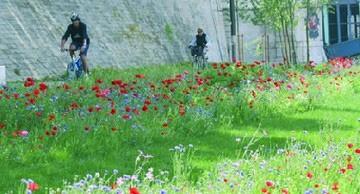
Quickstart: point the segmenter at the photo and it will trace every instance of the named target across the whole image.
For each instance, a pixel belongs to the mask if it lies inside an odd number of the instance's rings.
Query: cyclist
[[[79,15],[75,13],[73,13],[71,17],[72,24],[68,25],[67,29],[61,40],[61,51],[65,51],[64,46],[69,36],[71,36],[72,42],[69,47],[70,55],[72,58],[74,55],[75,51],[80,49],[80,55],[82,62],[84,71],[86,77],[89,73],[89,71],[87,57],[86,58],[87,54],[89,48],[90,42],[87,32],[86,24],[82,23],[80,19]]]
[[[198,34],[194,36],[189,46],[189,47],[191,50],[191,55],[194,56],[200,56],[205,55],[204,50],[205,52],[207,47],[208,49],[208,42],[209,44],[208,37],[204,32],[203,29],[199,28],[198,27],[197,33]]]

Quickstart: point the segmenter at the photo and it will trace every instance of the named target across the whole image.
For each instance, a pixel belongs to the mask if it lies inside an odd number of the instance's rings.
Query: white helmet
[[[70,18],[72,22],[77,21],[75,20],[80,20],[79,14],[78,14],[74,12],[71,17],[72,18]]]

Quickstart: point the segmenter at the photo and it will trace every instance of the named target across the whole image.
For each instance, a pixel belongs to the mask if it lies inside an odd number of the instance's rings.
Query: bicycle
[[[197,71],[202,70],[204,70],[207,65],[207,60],[206,53],[207,47],[200,47],[199,46],[190,49],[194,49],[194,54],[192,63],[193,67],[193,69],[196,69]]]
[[[67,75],[69,79],[73,79],[75,78],[77,79],[81,77],[84,73],[82,61],[80,55],[76,54],[76,51],[74,51],[74,55],[70,58],[72,58],[72,60],[67,66]],[[65,49],[66,52],[70,52],[70,50],[69,49]]]

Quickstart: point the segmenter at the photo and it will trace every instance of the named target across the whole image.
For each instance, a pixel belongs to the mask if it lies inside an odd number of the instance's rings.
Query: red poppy
[[[341,168],[340,171],[341,174],[345,174],[346,170],[347,169]]]
[[[132,112],[137,115],[141,114],[140,113],[138,109],[133,109]]]
[[[104,80],[98,79],[97,78],[96,83],[100,84],[104,82],[102,81]]]
[[[125,108],[126,113],[127,112],[131,112],[131,107],[127,106]]]
[[[31,98],[27,101],[31,104],[35,104],[36,103],[35,99]]]
[[[225,64],[221,64],[221,68],[224,69],[227,67]]]
[[[27,186],[28,189],[32,191],[35,191],[39,189],[39,185],[37,183],[33,182],[31,184],[30,182]]]
[[[140,193],[136,187],[131,187],[129,190],[130,194],[140,194]]]
[[[112,85],[118,85],[120,87],[122,85],[122,81],[120,80],[113,80],[112,83]]]
[[[261,191],[263,193],[268,193],[268,190],[266,188],[262,188]]]
[[[348,164],[347,167],[348,170],[353,170],[353,165],[352,164]]]
[[[125,88],[121,88],[120,90],[120,94],[128,94],[128,92]]]
[[[35,85],[35,82],[32,78],[28,77],[24,83],[24,87],[30,87]]]
[[[266,181],[266,186],[269,187],[274,187],[274,183],[271,181]]]
[[[152,102],[148,99],[147,98],[144,102],[145,105],[150,105],[151,103]]]
[[[115,127],[112,127],[111,129],[114,133],[117,129]]]
[[[52,129],[52,131],[57,131],[59,129],[55,126],[53,126]]]
[[[13,95],[15,99],[18,99],[19,98],[19,94],[15,93]]]
[[[213,63],[212,65],[213,69],[217,69],[217,63]]]
[[[93,107],[89,107],[88,109],[88,113],[89,111],[90,113],[94,111],[94,108]]]
[[[50,114],[48,118],[49,121],[55,120],[55,114]]]
[[[337,183],[333,183],[332,188],[332,190],[337,191],[339,188],[339,184]]]
[[[71,87],[65,83],[64,82],[63,87],[65,90],[69,90]]]
[[[45,83],[41,82],[39,85],[39,87],[40,91],[44,91],[43,92],[47,90],[48,87],[47,86]]]
[[[33,91],[33,93],[36,97],[37,96],[40,94],[40,90],[36,89]]]
[[[168,126],[168,123],[163,123],[162,127],[165,128],[169,127]]]
[[[145,78],[145,75],[143,74],[136,74],[135,77],[141,79]]]
[[[360,148],[357,148],[355,151],[356,154],[360,154]]]
[[[281,194],[289,194],[289,192],[287,188],[283,188],[282,190],[281,188]]]
[[[145,113],[148,109],[148,106],[144,105],[142,108],[142,109]]]
[[[180,116],[184,116],[186,111],[185,108],[185,106],[184,105],[180,105],[179,108],[179,112]]]
[[[163,95],[163,99],[170,99],[170,97],[168,95],[164,94]]]
[[[127,114],[124,114],[122,117],[123,119],[128,120],[132,117],[131,116]]]
[[[98,85],[94,85],[92,88],[92,91],[94,91],[98,93],[100,92],[100,87]]]
[[[310,172],[308,172],[306,176],[307,176],[308,179],[312,179],[313,178],[313,174]]]
[[[51,133],[52,136],[55,136],[57,133],[57,131],[52,130]]]
[[[115,115],[116,113],[116,109],[111,109],[111,113],[110,111],[111,115]]]
[[[79,105],[75,102],[74,101],[71,105],[71,109],[73,110],[79,108]]]

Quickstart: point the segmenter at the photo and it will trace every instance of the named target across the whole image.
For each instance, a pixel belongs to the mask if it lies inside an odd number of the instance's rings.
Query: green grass
[[[242,139],[241,145],[247,145],[254,135],[261,139],[249,148],[252,150],[263,149],[266,158],[275,156],[278,148],[287,147],[291,137],[305,142],[310,146],[320,150],[324,145],[324,137],[322,133],[331,133],[335,141],[356,141],[359,132],[360,104],[360,94],[357,90],[357,84],[360,80],[355,76],[340,75],[345,79],[341,82],[342,90],[338,91],[329,83],[336,75],[317,77],[302,69],[290,69],[296,72],[303,73],[312,84],[309,88],[309,94],[299,96],[293,101],[287,100],[287,96],[292,93],[283,88],[279,91],[269,88],[263,93],[259,92],[253,109],[248,107],[248,101],[252,99],[249,91],[256,89],[254,84],[237,86],[241,89],[237,92],[226,85],[238,78],[244,78],[242,72],[237,72],[230,78],[216,78],[207,86],[208,90],[191,94],[191,100],[178,91],[172,93],[161,87],[158,92],[170,94],[171,98],[185,103],[187,110],[191,110],[190,101],[195,100],[198,107],[215,110],[215,114],[208,119],[197,118],[195,113],[187,114],[183,117],[177,115],[177,104],[165,102],[171,109],[164,109],[162,113],[154,112],[146,113],[131,122],[126,122],[121,119],[121,115],[116,118],[109,116],[106,102],[97,99],[91,95],[91,88],[97,79],[103,80],[103,85],[110,86],[111,80],[118,79],[127,81],[134,80],[134,74],[145,74],[145,80],[139,79],[137,85],[141,86],[137,90],[146,94],[152,94],[147,89],[147,81],[158,84],[161,80],[184,72],[191,69],[188,64],[156,66],[138,68],[94,70],[90,80],[81,80],[68,83],[72,88],[83,86],[89,90],[85,95],[80,92],[67,93],[61,88],[56,88],[60,83],[56,81],[47,83],[51,88],[37,100],[44,106],[42,118],[35,117],[33,112],[23,110],[20,104],[18,109],[15,109],[16,100],[7,101],[3,98],[0,102],[0,121],[6,124],[7,136],[0,129],[0,150],[0,192],[16,190],[22,178],[31,178],[43,187],[60,187],[63,180],[71,180],[75,174],[82,176],[88,173],[102,172],[106,170],[119,169],[120,174],[131,174],[135,171],[134,162],[139,149],[155,157],[146,165],[157,169],[172,170],[173,153],[168,150],[179,144],[194,144],[196,151],[193,160],[192,180],[198,180],[204,171],[213,169],[215,165],[227,159],[237,160],[239,144],[235,142],[236,137]],[[104,106],[104,112],[96,116],[88,116],[83,119],[76,113],[69,111],[65,117],[62,110],[69,106],[74,100],[85,106],[97,104]],[[11,132],[25,128],[31,132],[28,138],[12,138]],[[59,126],[62,131],[55,137],[46,137],[43,133],[54,125]],[[277,73],[264,68],[265,73],[282,79],[289,70],[279,69]],[[64,97],[55,106],[49,101],[50,97],[61,93]],[[216,102],[206,107],[204,98],[208,95],[214,96]],[[17,83],[9,83],[20,94],[30,89],[25,89]],[[49,113],[56,114],[56,121],[46,122]],[[168,128],[161,127],[169,118],[173,119]],[[230,95],[220,91],[218,87],[229,88]],[[91,131],[86,133],[82,127],[90,125]],[[205,74],[215,76],[216,71],[208,70]],[[178,84],[177,88],[184,89],[187,82]],[[316,85],[321,85],[324,89],[320,91],[315,90]],[[114,97],[117,104],[124,99]],[[116,132],[110,131],[113,126],[117,128]],[[42,142],[37,138],[45,136]],[[250,70],[250,75],[257,75]],[[238,70],[227,70],[232,73]],[[351,71],[358,71],[354,67]],[[24,103],[24,97],[20,103]],[[136,124],[136,128],[131,127]]]

